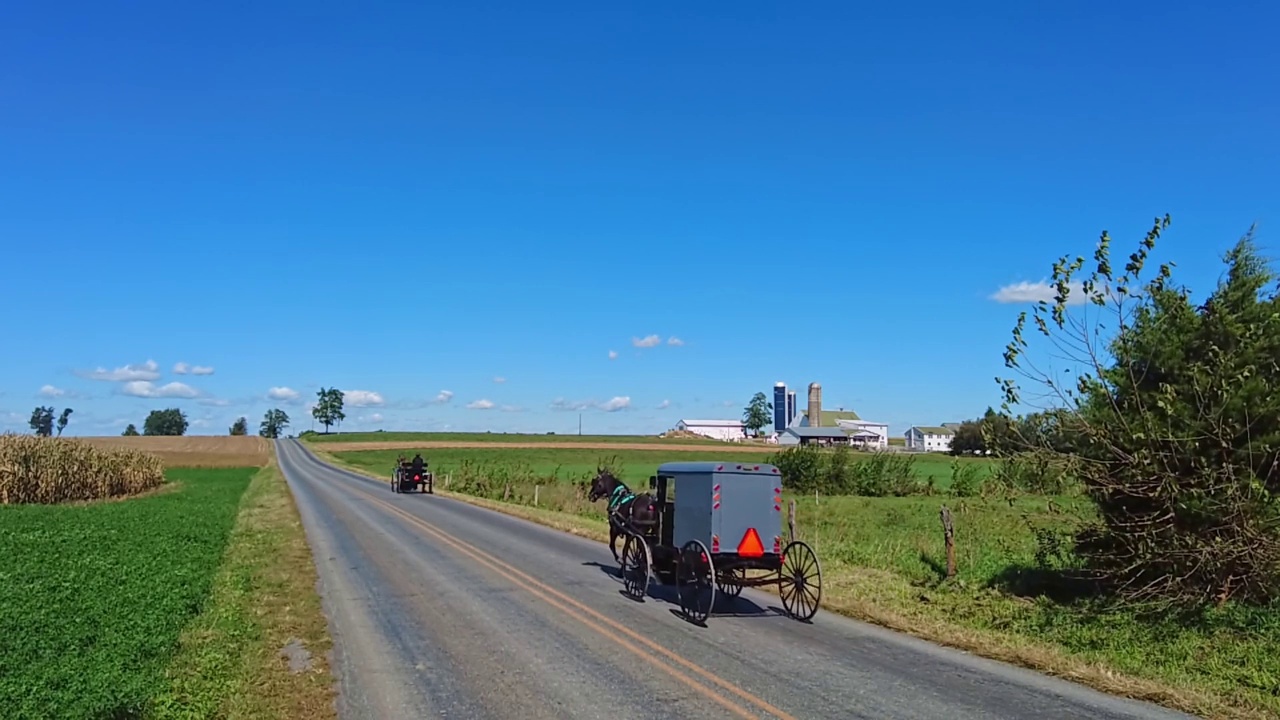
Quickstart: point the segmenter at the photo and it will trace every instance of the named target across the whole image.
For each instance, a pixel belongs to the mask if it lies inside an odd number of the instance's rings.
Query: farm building
[[[889,445],[889,430],[887,424],[878,422],[855,419],[836,419],[836,426],[850,433],[851,443],[857,446],[872,449],[887,449]]]
[[[790,426],[777,436],[778,444],[784,446],[809,445],[835,445],[840,444],[847,445],[851,444],[850,432],[838,427],[821,427],[817,428]]]
[[[951,442],[955,432],[951,427],[941,426],[913,426],[905,432],[905,444],[908,449],[921,451],[942,452],[948,452],[951,446]]]
[[[699,420],[693,419],[687,420],[681,419],[676,426],[676,430],[690,432],[712,438],[727,441],[739,440],[745,437],[745,429],[741,420]]]

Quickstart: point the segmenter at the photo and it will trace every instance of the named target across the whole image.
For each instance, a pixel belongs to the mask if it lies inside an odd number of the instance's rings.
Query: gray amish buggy
[[[785,612],[796,620],[809,621],[816,613],[821,595],[821,569],[816,555],[808,544],[794,539],[783,545],[782,478],[779,469],[770,464],[726,462],[673,462],[661,464],[650,480],[650,492],[638,495],[607,470],[599,470],[590,490],[590,501],[608,497],[612,548],[618,535],[625,538],[622,555],[618,558],[626,592],[636,598],[646,595],[651,574],[663,584],[676,585],[683,614],[694,623],[704,624],[714,605],[717,592],[734,599],[747,587],[777,586]]]

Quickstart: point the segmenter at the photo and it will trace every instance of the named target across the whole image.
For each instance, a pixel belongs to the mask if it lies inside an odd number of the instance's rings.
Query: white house
[[[888,424],[864,420],[836,419],[836,426],[850,432],[851,444],[871,449],[887,449],[889,445],[889,433]]]
[[[913,426],[905,432],[905,444],[908,449],[935,452],[949,452],[954,434],[954,430],[948,427],[938,426]]]
[[[713,420],[681,419],[676,426],[676,430],[685,431],[724,441],[734,441],[744,439],[746,432],[741,420]]]

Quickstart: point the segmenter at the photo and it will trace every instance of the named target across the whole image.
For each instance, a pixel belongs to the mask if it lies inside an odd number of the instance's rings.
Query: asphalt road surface
[[[924,720],[932,718],[1147,719],[1189,717],[924,642],[820,610],[810,625],[781,615],[777,596],[748,589],[729,609],[722,605],[703,628],[682,619],[673,590],[653,583],[643,603],[625,597],[607,546],[438,495],[392,493],[388,484],[321,463],[296,440],[277,441],[280,464],[297,501],[318,566],[323,603],[335,643],[334,669],[339,681],[339,709],[343,719],[458,718],[566,719],[861,718]]]

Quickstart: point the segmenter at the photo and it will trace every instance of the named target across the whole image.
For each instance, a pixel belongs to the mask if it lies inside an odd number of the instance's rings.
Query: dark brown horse
[[[635,494],[619,479],[606,469],[598,469],[588,494],[589,501],[595,502],[603,498],[608,498],[607,514],[610,526],[610,547],[616,562],[620,562],[616,542],[617,538],[625,532],[624,528],[630,528],[634,531],[642,533],[656,522],[656,509],[654,497],[649,493]]]

